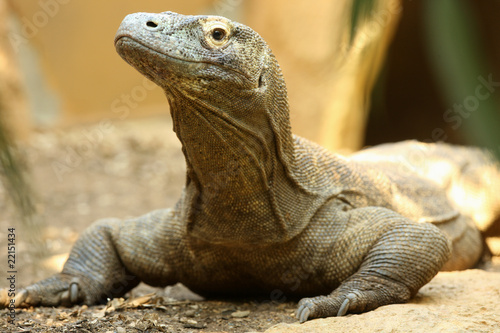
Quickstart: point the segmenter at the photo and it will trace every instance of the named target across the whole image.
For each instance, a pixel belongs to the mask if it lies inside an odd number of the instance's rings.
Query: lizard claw
[[[301,323],[307,321],[311,312],[310,306],[311,304],[303,303],[305,304],[300,305],[296,313],[296,317],[299,321]]]
[[[69,294],[70,303],[72,304],[76,304],[78,300],[79,287],[77,281],[76,282],[74,278],[70,285]]]
[[[23,305],[25,302],[28,296],[27,290],[23,289],[14,297],[14,303],[16,307],[23,307]]]
[[[354,293],[349,293],[341,305],[337,313],[337,316],[345,316],[349,309],[349,305],[355,300],[356,296]]]
[[[298,319],[300,323],[303,323],[308,320],[314,318],[318,316],[318,305],[325,296],[318,296],[320,297],[309,298],[305,298],[300,300],[296,314],[296,318]]]
[[[350,310],[352,311],[357,302],[358,296],[354,291],[341,298],[340,297],[320,296],[312,298],[305,298],[300,301],[296,314],[297,319],[302,323],[312,318],[332,316],[345,316]]]

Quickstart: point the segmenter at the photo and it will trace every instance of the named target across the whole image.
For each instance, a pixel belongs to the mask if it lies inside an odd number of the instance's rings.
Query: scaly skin
[[[164,89],[170,105],[175,130],[182,144],[187,166],[187,182],[181,198],[175,208],[155,211],[133,220],[98,220],[77,241],[61,273],[23,289],[16,299],[18,306],[52,306],[78,303],[95,304],[109,297],[121,296],[142,281],[155,286],[165,286],[180,282],[204,296],[260,294],[279,300],[284,294],[305,297],[299,303],[297,318],[302,322],[311,318],[364,312],[386,304],[406,302],[441,269],[463,269],[473,266],[483,252],[481,235],[474,223],[486,230],[498,217],[499,201],[495,191],[500,180],[497,166],[486,153],[474,149],[407,142],[368,149],[348,158],[335,155],[308,141],[291,134],[286,89],[278,63],[263,39],[248,27],[221,17],[187,16],[168,12],[159,14],[140,13],[127,16],[120,27],[115,42],[117,51],[127,62]]]

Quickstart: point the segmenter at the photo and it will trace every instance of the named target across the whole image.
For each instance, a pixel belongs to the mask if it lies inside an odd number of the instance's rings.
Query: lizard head
[[[159,14],[139,13],[128,15],[123,21],[115,37],[115,46],[121,57],[139,71],[164,89],[171,105],[172,114],[185,112],[190,108],[196,108],[198,112],[209,111],[225,122],[231,123],[234,127],[247,129],[253,136],[260,137],[261,144],[273,142],[284,159],[291,154],[292,141],[289,120],[286,87],[278,63],[264,40],[255,31],[244,25],[219,16],[187,16],[169,12]],[[177,128],[174,118],[174,131]]]
[[[128,62],[138,70],[162,87],[169,90],[175,89],[190,97],[200,98],[207,89],[212,89],[219,83],[230,84],[241,89],[250,89],[259,87],[259,80],[265,61],[267,48],[265,42],[252,30],[242,25],[222,17],[212,16],[186,16],[170,12],[160,14],[140,13],[128,15],[123,21],[116,35],[115,42],[118,53]]]

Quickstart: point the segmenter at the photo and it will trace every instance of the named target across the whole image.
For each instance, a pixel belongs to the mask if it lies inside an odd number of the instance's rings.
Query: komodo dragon
[[[445,144],[424,144],[411,141],[374,147],[348,157],[339,156],[291,133],[286,88],[279,65],[264,40],[250,28],[222,17],[206,16],[186,16],[167,11],[159,14],[139,13],[127,16],[118,30],[115,41],[117,52],[133,67],[164,89],[170,105],[174,130],[181,142],[187,165],[186,186],[175,208],[154,211],[144,216],[126,220],[100,219],[84,232],[74,246],[62,272],[22,290],[15,298],[18,306],[53,306],[79,303],[94,304],[123,295],[141,281],[154,286],[165,286],[180,282],[201,295],[212,296],[261,294],[273,299],[287,295],[301,297],[296,315],[300,323],[312,318],[365,312],[386,304],[406,302],[440,270],[466,269],[475,265],[484,252],[482,234],[497,221],[500,210],[500,175],[498,166],[489,154],[478,149],[458,147]]]

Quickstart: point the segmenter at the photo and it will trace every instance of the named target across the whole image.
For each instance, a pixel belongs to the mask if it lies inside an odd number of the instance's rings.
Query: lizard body
[[[186,186],[176,206],[129,220],[106,219],[95,222],[77,241],[62,272],[26,288],[18,295],[17,304],[24,305],[95,304],[109,297],[121,296],[142,281],[155,286],[164,286],[180,282],[202,295],[229,295],[262,294],[274,299],[287,295],[306,297],[299,301],[298,320],[368,311],[382,305],[407,301],[440,270],[466,269],[476,264],[484,250],[480,230],[486,232],[499,216],[500,202],[494,192],[500,181],[498,166],[488,154],[478,149],[408,142],[378,146],[347,157],[332,154],[321,147],[291,133],[285,84],[278,63],[263,39],[250,28],[222,17],[187,16],[166,12],[159,14],[139,13],[127,16],[120,27],[115,42],[118,53],[134,67],[164,89],[171,108],[174,129],[182,144],[187,166]]]

